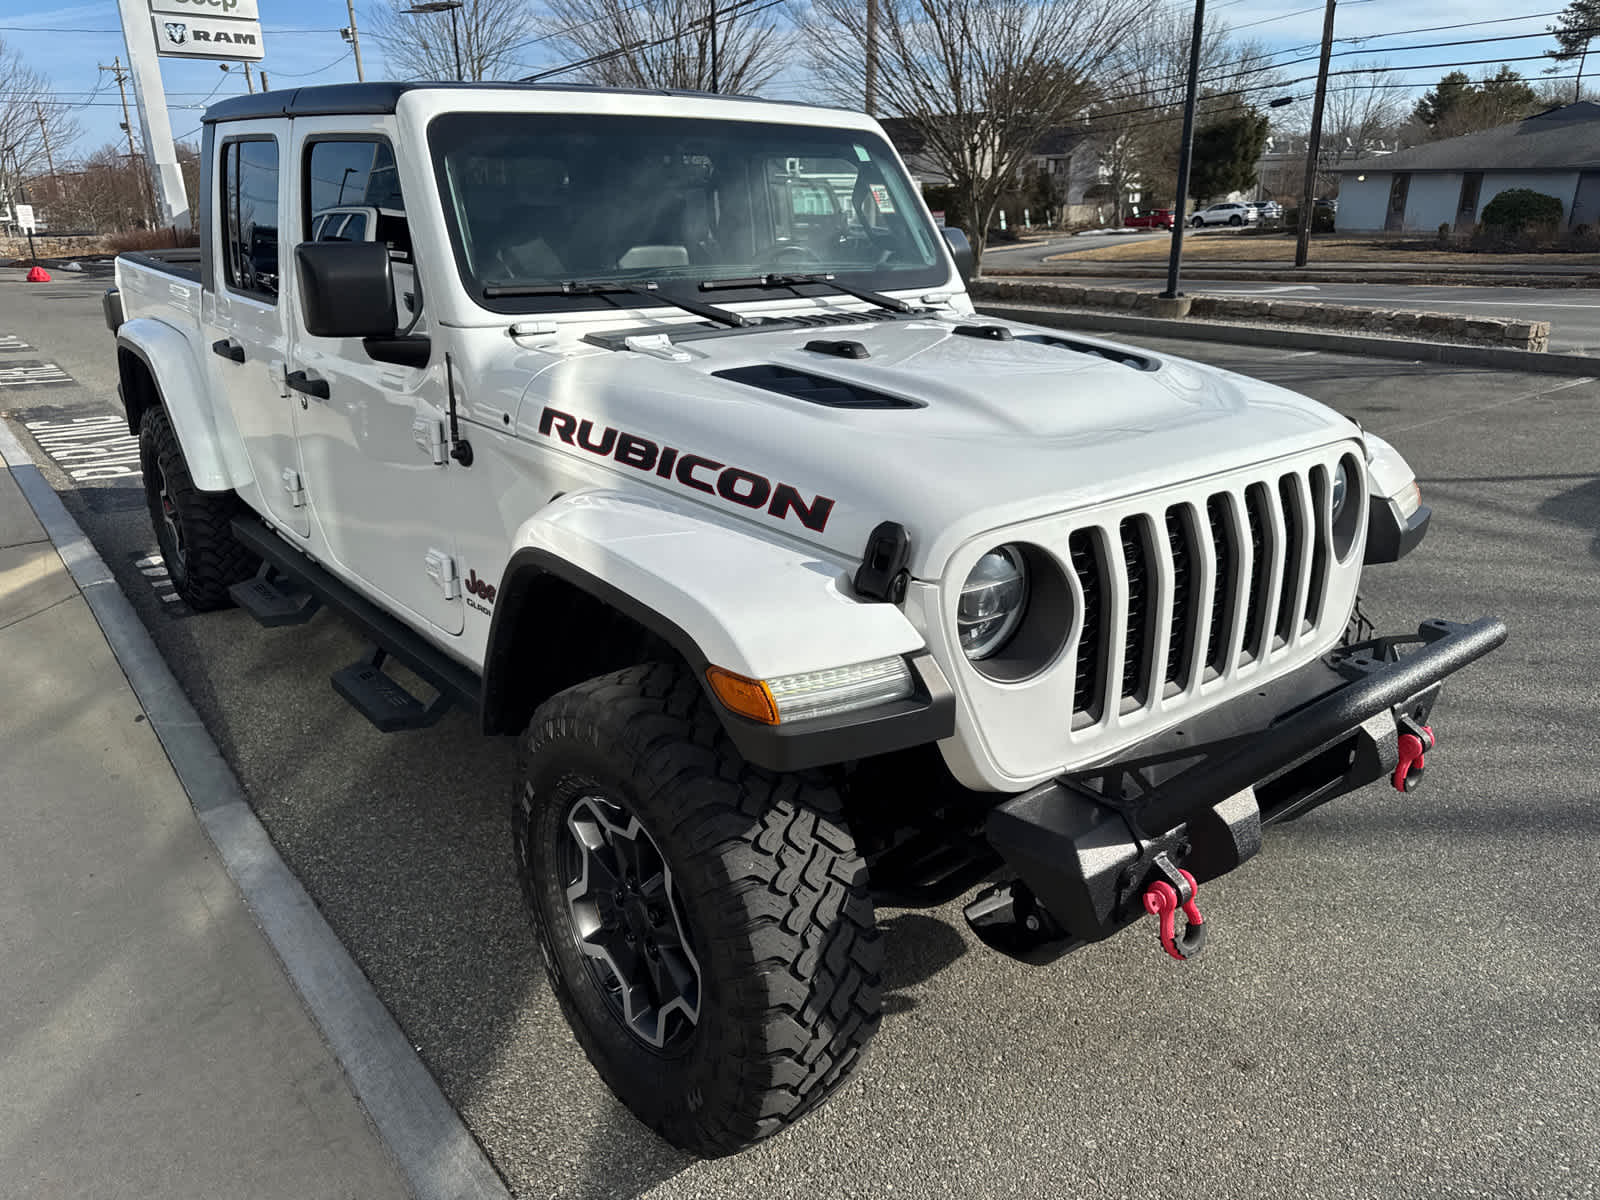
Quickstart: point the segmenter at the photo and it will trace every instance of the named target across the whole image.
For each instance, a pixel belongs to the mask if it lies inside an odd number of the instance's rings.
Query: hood
[[[1225,371],[1059,330],[997,321],[939,316],[685,337],[671,344],[657,336],[620,351],[585,345],[539,372],[523,394],[516,424],[518,435],[610,466],[681,499],[706,503],[858,560],[876,524],[896,520],[911,534],[913,576],[934,578],[953,549],[968,539],[1022,521],[1245,467],[1359,434],[1356,425],[1309,398]],[[972,326],[1005,333],[971,336]]]

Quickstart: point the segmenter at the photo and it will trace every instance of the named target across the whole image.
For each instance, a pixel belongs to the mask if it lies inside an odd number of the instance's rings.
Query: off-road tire
[[[605,1082],[636,1115],[677,1147],[703,1156],[729,1154],[781,1130],[823,1102],[852,1072],[880,1023],[882,947],[864,864],[843,821],[840,794],[817,775],[771,774],[740,759],[695,678],[684,667],[652,663],[590,680],[554,696],[535,712],[522,740],[512,824],[518,873],[554,991],[576,1036]],[[698,1021],[662,1049],[644,1044],[614,1011],[576,944],[560,845],[577,797],[597,793],[621,802],[637,817],[670,869],[686,935],[696,950],[701,980]]]
[[[230,521],[241,509],[233,492],[211,493],[196,489],[168,415],[159,405],[151,405],[141,419],[139,445],[145,491],[153,528],[175,592],[195,611],[210,611],[230,606],[229,587],[254,575],[260,560],[232,536]],[[182,545],[174,544],[163,509],[162,487],[173,507],[172,520],[181,531]]]

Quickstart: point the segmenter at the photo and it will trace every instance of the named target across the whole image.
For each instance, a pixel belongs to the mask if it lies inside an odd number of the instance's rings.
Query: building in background
[[[1339,231],[1437,231],[1442,224],[1457,230],[1471,230],[1484,208],[1500,191],[1521,187],[1558,198],[1563,206],[1563,228],[1600,224],[1600,104],[1582,102],[1557,108],[1515,123],[1340,165]]]

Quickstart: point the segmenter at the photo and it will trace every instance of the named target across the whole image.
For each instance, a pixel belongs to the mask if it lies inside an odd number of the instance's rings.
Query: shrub
[[[1563,216],[1563,205],[1558,198],[1524,188],[1504,190],[1495,195],[1483,209],[1481,219],[1483,225],[1502,231],[1518,232],[1539,226],[1557,227]]]
[[[149,250],[199,246],[198,232],[192,227],[182,230],[167,228],[128,230],[106,236],[107,249],[117,252]]]
[[[1331,209],[1314,206],[1311,227],[1311,233],[1331,233],[1335,231],[1335,215]],[[1298,230],[1299,218],[1299,207],[1285,209],[1283,219],[1284,227],[1289,230]]]

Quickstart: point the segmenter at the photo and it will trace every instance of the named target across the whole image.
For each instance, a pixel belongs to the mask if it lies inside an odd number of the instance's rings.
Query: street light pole
[[[1185,107],[1181,136],[1177,183],[1177,194],[1174,211],[1167,289],[1161,294],[1163,299],[1176,300],[1180,295],[1179,286],[1182,245],[1186,219],[1186,199],[1191,167],[1193,129],[1197,101],[1199,64],[1204,24],[1204,0],[1196,0],[1190,54]]]
[[[427,0],[427,2],[414,4],[402,11],[412,14],[434,14],[448,11],[450,15],[451,38],[457,82],[464,80],[457,28],[457,13],[463,6],[464,0]]]

